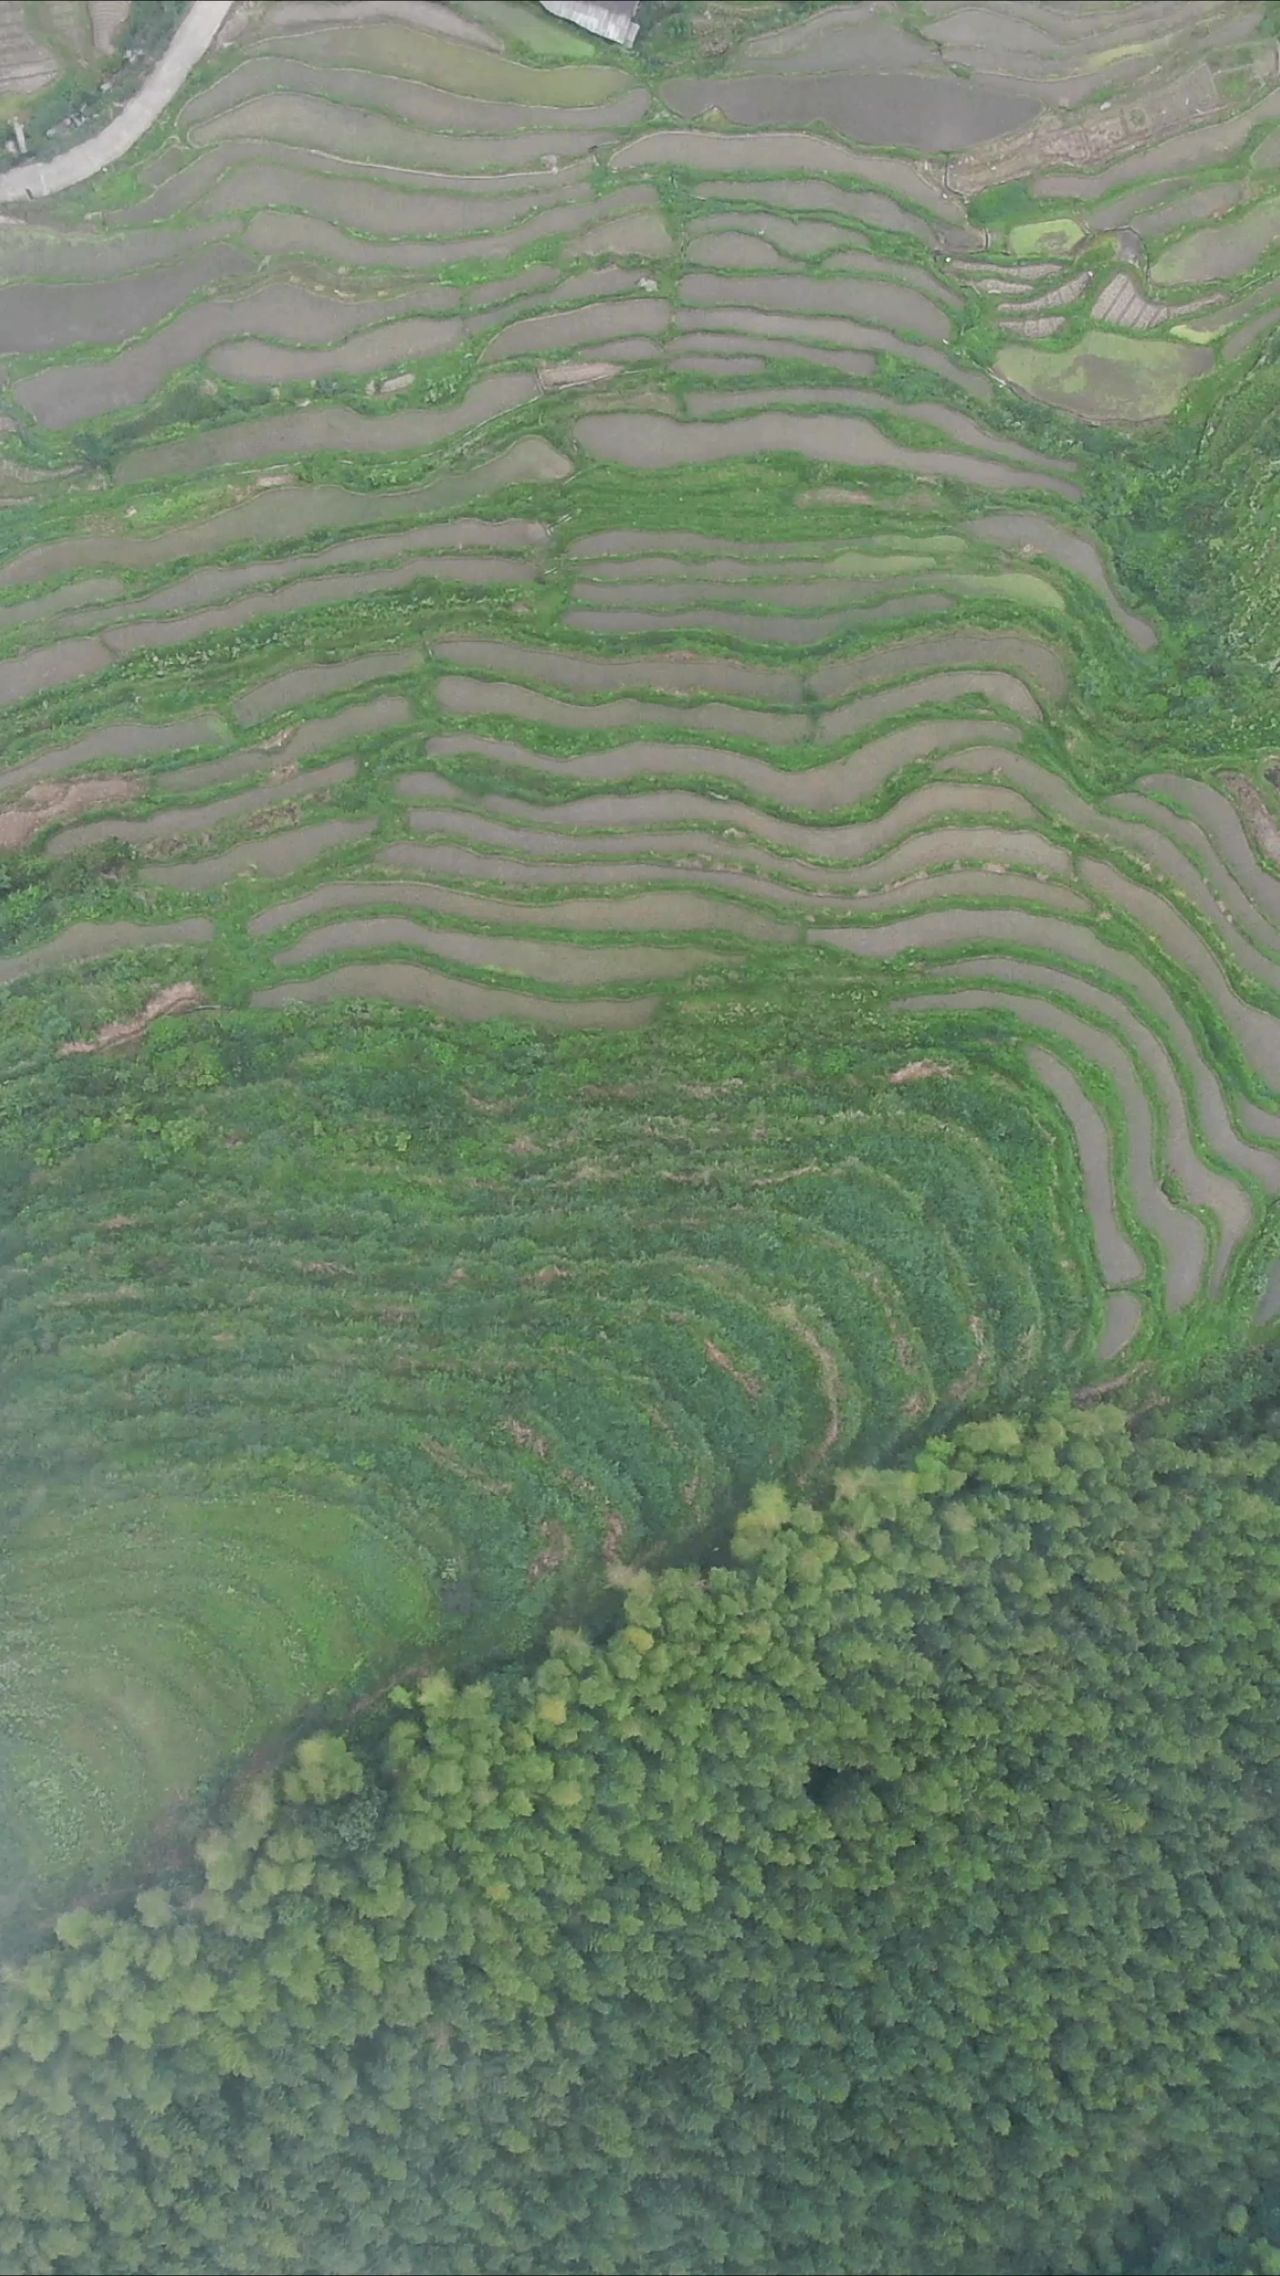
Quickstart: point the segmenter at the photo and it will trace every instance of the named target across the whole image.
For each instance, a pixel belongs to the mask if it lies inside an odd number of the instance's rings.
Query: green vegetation
[[[1044,221],[1018,223],[1008,229],[1009,250],[1020,258],[1034,258],[1071,252],[1086,234],[1080,224],[1067,215]]]
[[[1250,12],[1184,4],[1151,40],[1061,6],[1004,11],[996,74],[982,10],[647,3],[640,45],[615,53],[522,0],[462,0],[448,30],[371,0],[358,11],[241,10],[130,163],[0,227],[0,598],[0,1877],[0,2262],[45,2276],[581,2271],[1280,2276],[1268,1737],[1280,1448],[1266,1325],[1280,1309],[1280,839],[1273,710],[1280,637],[1273,247],[1280,53]]]
[[[531,1673],[461,1688],[429,1671],[350,1731],[309,1737],[282,1774],[250,1781],[189,1882],[143,1890],[130,1913],[66,1912],[50,1950],[8,1974],[0,2083],[15,2166],[0,2209],[3,2258],[27,2269],[580,2270],[734,2270],[1270,2267],[1242,2238],[1265,2233],[1278,2056],[1268,1785],[1276,1664],[1278,1443],[1205,1450],[1104,1407],[962,1426],[907,1468],[842,1474],[828,1516],[762,1487],[737,1523],[731,1560],[705,1575],[614,1570],[626,1609],[598,1643],[564,1627]]]
[[[535,1644],[550,1617],[597,1601],[604,1543],[697,1557],[762,1472],[801,1487],[837,1459],[881,1459],[980,1405],[1034,1402],[1064,1379],[1185,1380],[1248,1327],[1272,1243],[1280,923],[1231,808],[1186,815],[1177,778],[1138,820],[1116,805],[1201,732],[1183,588],[1193,537],[1173,478],[1192,442],[1104,439],[998,390],[965,359],[984,336],[963,267],[937,260],[923,180],[868,160],[868,182],[796,173],[793,146],[727,181],[699,143],[630,177],[622,159],[657,46],[614,60],[531,9],[483,19],[519,40],[505,56],[372,18],[357,48],[337,24],[298,57],[272,21],[201,67],[165,158],[145,155],[109,232],[68,231],[69,285],[46,242],[9,285],[29,351],[13,368],[13,468],[32,488],[6,522],[0,665],[16,843],[3,877],[6,1426],[15,1452],[0,1497],[14,1580],[1,1691],[10,1916],[125,1856],[160,1809],[192,1822],[238,1755],[428,1648],[470,1667]],[[379,137],[400,117],[453,165],[459,144],[421,120],[484,99],[479,171],[455,191],[409,192],[345,161],[339,188],[285,137],[273,171],[218,143],[257,83],[292,134],[303,102]],[[591,136],[590,164],[533,170],[516,146],[530,99]],[[364,376],[402,299],[456,342]],[[261,336],[315,366],[276,389],[208,372]],[[539,387],[561,356],[610,358],[612,329],[646,352],[593,391]],[[183,234],[210,230],[231,283],[196,288]],[[177,980],[204,999],[184,1023],[136,1024]],[[124,1056],[84,1050],[112,1022],[135,1022]],[[1184,353],[1097,332],[1117,356]],[[992,191],[1015,229],[1040,214]],[[282,1623],[268,1672],[256,1640]]]
[[[1068,351],[1012,345],[1001,349],[994,367],[1005,377],[1051,407],[1065,411],[1082,410],[1092,419],[1132,423],[1165,418],[1176,408],[1190,381],[1210,367],[1207,353],[1183,340],[1127,337],[1098,330],[1088,332]]]
[[[595,1602],[610,1541],[647,1556],[696,1550],[764,1470],[799,1479],[839,1455],[874,1456],[974,1401],[1037,1395],[1060,1379],[1095,1300],[1068,1139],[998,1051],[932,1081],[893,1085],[903,1040],[885,1037],[875,989],[841,974],[798,1025],[789,985],[764,965],[756,985],[703,989],[646,1035],[543,1037],[510,1024],[456,1032],[390,1007],[178,1022],[154,1030],[141,1056],[45,1060],[67,1017],[110,1017],[111,996],[52,980],[9,1004],[3,1298],[10,1661],[0,1694],[9,1775],[5,1869],[8,1902],[90,1867],[328,1687],[350,1696],[398,1660],[433,1647],[471,1664],[532,1644],[558,1606]],[[124,1768],[103,1786],[97,1769],[113,1712],[110,1751]],[[739,1070],[750,1031],[751,1113]]]

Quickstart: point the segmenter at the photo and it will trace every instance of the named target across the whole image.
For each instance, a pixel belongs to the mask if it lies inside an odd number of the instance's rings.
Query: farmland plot
[[[1131,436],[1222,380],[1244,328],[1268,322],[1273,71],[1258,9],[1138,0],[1123,9],[1020,8],[998,41],[984,7],[816,11],[695,72],[517,40],[512,10],[440,25],[370,0],[356,33],[343,13],[244,12],[131,167],[0,227],[0,413],[19,498],[0,536],[5,1149],[3,1546],[10,1559],[0,1717],[14,1891],[68,1882],[324,1693],[348,1699],[413,1649],[477,1658],[531,1641],[557,1608],[591,1606],[608,1557],[705,1543],[744,1484],[888,1451],[972,1408],[1131,1368],[1140,1382],[1241,1326],[1261,1285],[1280,1179],[1280,822],[1254,760],[1199,781],[1173,727],[1161,762],[1117,753],[1100,691],[1165,670],[1171,628],[1092,515],[1104,424]],[[1240,202],[1191,208],[1179,157],[1197,135]]]

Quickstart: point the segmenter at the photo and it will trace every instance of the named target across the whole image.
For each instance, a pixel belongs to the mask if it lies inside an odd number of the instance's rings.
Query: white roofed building
[[[638,31],[639,0],[542,0],[542,5],[549,12],[596,36],[628,48],[634,45]]]

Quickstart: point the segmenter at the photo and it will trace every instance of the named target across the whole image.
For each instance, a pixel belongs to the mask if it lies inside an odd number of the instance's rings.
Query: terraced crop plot
[[[829,1460],[886,1452],[968,1408],[1119,1372],[1145,1384],[1243,1327],[1264,1279],[1280,1173],[1280,832],[1259,750],[1233,748],[1211,784],[1185,755],[1176,629],[1109,546],[1095,507],[1189,392],[1231,385],[1242,332],[1267,321],[1274,50],[1254,6],[1021,7],[905,10],[824,9],[745,41],[705,75],[616,56],[526,11],[276,5],[242,13],[130,165],[0,226],[4,540],[0,553],[2,1136],[5,1480],[0,1772],[16,1896],[104,1858],[329,1688],[346,1697],[428,1650],[476,1660],[532,1639],[553,1610],[589,1611],[609,1560],[702,1541],[759,1476],[818,1482]],[[1163,702],[1169,742],[1155,758],[1112,732],[1108,691],[1133,686]],[[1245,187],[1230,213],[1188,208],[1187,148]]]

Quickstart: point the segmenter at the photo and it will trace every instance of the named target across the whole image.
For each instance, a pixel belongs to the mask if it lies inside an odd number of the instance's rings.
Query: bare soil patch
[[[1097,1345],[1096,1356],[1099,1363],[1105,1363],[1113,1359],[1133,1341],[1141,1324],[1143,1308],[1138,1297],[1128,1292],[1112,1292],[1108,1299],[1103,1328]]]
[[[361,332],[332,348],[306,349],[283,347],[262,339],[239,339],[214,349],[206,359],[210,369],[231,380],[263,385],[315,379],[330,375],[358,376],[385,371],[391,364],[420,362],[443,354],[456,344],[461,327],[447,321],[415,318],[381,324]]]
[[[577,422],[576,439],[588,453],[632,468],[662,470],[766,453],[797,454],[845,465],[886,467],[916,474],[940,476],[990,489],[1037,488],[1077,496],[1074,486],[1044,474],[941,450],[912,450],[891,440],[866,419],[825,414],[762,413],[732,420],[680,422],[654,413],[589,413]]]
[[[151,862],[140,871],[143,882],[195,891],[212,889],[240,876],[280,877],[290,875],[332,851],[368,838],[376,828],[375,822],[334,820],[297,827],[259,838],[253,838],[223,852],[187,862]]]
[[[670,312],[666,302],[658,298],[636,298],[619,301],[612,300],[518,320],[497,333],[485,348],[480,361],[487,363],[525,355],[544,356],[560,349],[571,349],[593,342],[613,339],[625,333],[653,338],[666,329]]]
[[[663,83],[663,98],[678,115],[695,118],[714,108],[737,126],[823,126],[861,145],[915,150],[925,156],[944,151],[959,151],[1016,128],[1035,117],[1040,105],[1021,91],[1007,90],[986,81],[923,72],[827,71],[810,75],[720,76],[710,79],[676,79]]]
[[[729,215],[736,227],[726,233],[725,216],[717,214],[693,221],[689,233],[689,246],[699,261],[712,267],[722,265],[711,247],[725,238],[735,247],[772,247],[790,257],[806,260],[867,242],[862,233],[830,222],[792,219],[763,207]]]
[[[799,926],[778,921],[713,892],[645,890],[619,897],[578,897],[539,902],[515,901],[503,894],[482,895],[429,884],[386,885],[367,880],[322,886],[295,902],[266,912],[250,924],[253,934],[268,934],[311,915],[341,909],[399,906],[430,910],[467,924],[614,933],[695,933],[728,934],[773,943],[798,940]]]
[[[826,645],[842,632],[882,620],[927,617],[946,613],[953,605],[949,597],[925,591],[863,607],[854,605],[823,616],[788,616],[776,612],[772,617],[705,608],[685,607],[681,618],[686,627],[713,631],[746,641],[765,642],[774,647],[806,648]],[[565,613],[565,628],[612,636],[654,632],[670,633],[670,615],[631,608],[604,609],[573,607]]]
[[[306,980],[297,980],[256,992],[250,1000],[255,1008],[275,1008],[297,1002],[327,1002],[357,999],[385,1000],[426,1009],[447,1017],[467,1020],[500,1018],[527,1020],[550,1027],[628,1029],[647,1025],[659,1007],[657,997],[585,1000],[542,998],[535,993],[472,982],[409,963],[349,965]]]
[[[374,111],[338,105],[308,95],[274,92],[247,98],[233,110],[190,130],[189,141],[199,151],[214,151],[242,140],[257,141],[275,149],[294,148],[308,158],[317,152],[365,164],[471,175],[489,171],[499,174],[522,159],[518,144],[527,140],[530,152],[523,164],[536,165],[547,135],[522,134],[520,114],[508,115],[500,132],[450,132],[443,126],[421,128],[401,124]],[[591,130],[559,120],[553,126],[556,154],[567,159],[588,157],[598,138]],[[466,99],[456,98],[460,116]]]
[[[696,744],[634,743],[564,759],[533,751],[519,751],[518,763],[535,773],[570,780],[616,782],[657,775],[717,779],[779,807],[823,813],[850,808],[875,795],[898,770],[925,757],[963,747],[975,773],[997,761],[1002,752],[992,747],[1003,730],[1001,722],[929,719],[896,730],[862,746],[846,758],[800,770],[783,769],[744,753]],[[447,755],[440,738],[428,743],[428,755]],[[413,777],[407,777],[400,788],[411,796]]]
[[[737,302],[677,308],[671,323],[686,345],[707,349],[718,337],[729,351],[756,348],[791,361],[801,359],[859,376],[875,367],[861,359],[862,350],[902,356],[980,398],[991,393],[991,380],[935,348],[880,325],[853,321],[837,313],[814,317],[746,306],[740,277],[723,280],[738,291]]]
[[[319,794],[354,778],[358,763],[351,758],[302,774],[292,774],[288,782],[270,781],[211,804],[166,809],[135,821],[109,820],[80,824],[58,832],[46,848],[49,859],[61,859],[88,846],[114,839],[136,846],[199,837],[248,815]]]
[[[211,941],[216,931],[211,921],[202,917],[149,924],[128,921],[74,924],[50,940],[14,956],[0,958],[0,984],[7,984],[68,964],[93,961],[126,950],[159,949]]]
[[[909,282],[885,282],[866,275],[816,278],[798,275],[745,277],[689,272],[680,280],[679,297],[683,306],[702,308],[739,304],[768,312],[844,318],[876,324],[942,344],[951,337],[952,326],[945,312],[932,297]]]
[[[995,436],[964,413],[949,406],[916,401],[906,405],[870,389],[839,389],[790,384],[729,391],[690,390],[684,398],[685,416],[692,418],[731,415],[782,405],[814,404],[836,411],[864,409],[886,411],[917,424],[935,428],[963,447],[996,455],[1052,472],[1069,470],[1071,461],[1050,460],[1009,438]]]
[[[756,847],[775,848],[821,862],[863,860],[927,824],[951,815],[978,814],[988,820],[1034,817],[1034,809],[1020,794],[990,782],[954,783],[940,781],[908,795],[873,821],[831,824],[769,814],[739,800],[691,791],[589,793],[566,801],[554,809],[554,828],[545,808],[499,794],[481,799],[478,812],[439,807],[414,811],[409,816],[411,829],[498,845],[514,853],[556,853],[566,858],[576,854],[655,853],[669,857],[699,850],[697,827],[709,832],[703,847],[716,859],[725,860],[735,832],[743,843],[733,851],[752,854]]]
[[[172,374],[203,358],[226,376],[251,380],[281,379],[316,372],[381,368],[358,359],[375,339],[387,346],[386,361],[411,352],[423,356],[443,353],[457,345],[462,329],[454,319],[421,316],[413,293],[361,301],[317,292],[279,280],[234,300],[210,299],[187,308],[151,336],[105,360],[53,366],[15,385],[14,394],[44,424],[57,430],[143,401]],[[265,369],[272,355],[285,359],[281,369]],[[350,337],[376,326],[360,346]],[[334,342],[349,342],[347,362]],[[330,358],[316,358],[321,347],[330,349]]]
[[[1143,1278],[1143,1261],[1123,1230],[1118,1212],[1110,1135],[1106,1120],[1069,1066],[1053,1054],[1039,1047],[1029,1050],[1028,1060],[1039,1078],[1053,1094],[1072,1125],[1084,1180],[1086,1200],[1104,1279],[1113,1289]]]
[[[377,917],[339,921],[316,929],[276,956],[278,966],[287,967],[328,955],[374,948],[413,948],[462,964],[479,965],[557,986],[592,987],[681,978],[706,961],[706,952],[656,947],[587,947],[574,942],[548,942],[422,926],[409,918]],[[513,913],[508,907],[503,913],[510,924]]]
[[[1220,778],[1242,814],[1258,850],[1268,860],[1280,868],[1280,825],[1258,788],[1248,777],[1240,774],[1228,774]]]
[[[831,740],[875,724],[882,719],[925,704],[940,704],[976,696],[1011,709],[1027,720],[1038,720],[1042,715],[1040,705],[1021,679],[1007,672],[980,669],[939,672],[902,683],[836,708],[823,720],[819,731],[821,740]]]
[[[738,170],[822,178],[830,176],[872,184],[944,220],[959,220],[960,208],[908,161],[864,151],[854,152],[834,141],[807,133],[761,132],[742,134],[675,128],[644,133],[610,154],[610,163],[615,170],[675,166],[697,172],[726,173]],[[751,194],[773,198],[772,186],[766,194],[757,183]]]
[[[806,180],[776,179],[764,184],[757,180],[703,182],[695,185],[695,196],[718,203],[766,204],[772,214],[780,210],[839,214],[875,227],[907,234],[932,247],[938,235],[929,222],[920,215],[877,192],[840,189],[821,176]]]
[[[138,796],[143,785],[137,776],[104,776],[83,780],[32,784],[14,805],[0,808],[0,852],[20,850],[45,829],[97,807],[126,804]]]
[[[848,658],[839,658],[813,668],[809,682],[823,700],[844,696],[861,687],[908,678],[917,671],[993,666],[1017,675],[1052,703],[1065,699],[1069,684],[1066,660],[1057,646],[1033,636],[975,628],[954,634],[931,633],[905,638]]]
[[[404,676],[422,669],[423,652],[413,647],[401,647],[338,663],[301,666],[258,684],[232,700],[232,714],[241,725],[252,725],[275,712],[300,707],[373,680]]]
[[[1254,1064],[1267,1078],[1272,1088],[1280,1092],[1280,1016],[1245,1001],[1233,986],[1222,964],[1196,929],[1162,893],[1142,885],[1102,861],[1084,857],[1079,865],[1081,875],[1103,907],[1119,908],[1132,917],[1147,937],[1160,941],[1181,972],[1194,975]]]
[[[523,97],[518,103],[433,84],[428,77],[380,71],[371,59],[352,69],[277,52],[245,59],[185,104],[180,114],[181,128],[195,147],[258,127],[241,128],[243,113],[272,103],[288,106],[287,119],[304,130],[315,115],[333,106],[373,129],[367,148],[374,159],[386,156],[375,137],[401,126],[472,136],[497,132],[510,135],[517,147],[525,134],[557,135],[567,127],[576,131],[634,126],[649,108],[648,92],[617,73],[616,90],[600,102],[567,107],[539,102],[538,71],[526,71]],[[286,132],[281,139],[298,140],[298,134]]]
[[[734,693],[747,700],[801,706],[806,701],[804,675],[784,668],[690,652],[675,654],[648,653],[642,657],[605,658],[525,646],[512,641],[445,635],[432,644],[435,657],[461,667],[517,676],[587,694],[610,694],[632,688],[663,694]]]
[[[1230,798],[1212,784],[1165,773],[1144,777],[1139,789],[1155,798],[1175,800],[1218,849],[1253,901],[1280,922],[1280,879],[1263,867],[1237,810]],[[1185,817],[1168,807],[1160,807],[1161,822],[1175,833],[1185,833],[1188,827]]]
[[[775,746],[795,743],[806,739],[809,724],[805,715],[748,710],[724,703],[695,704],[677,709],[628,697],[581,704],[507,682],[483,680],[445,673],[437,683],[436,699],[444,709],[465,716],[501,714],[526,721],[590,731],[662,726],[679,732],[733,735]]]
[[[107,281],[17,284],[0,290],[0,340],[20,344],[23,354],[51,353],[89,343],[114,346],[160,323],[198,295],[252,271],[251,257],[237,246],[219,243],[196,250],[174,263],[159,263]]]
[[[119,1047],[138,1040],[156,1019],[202,1008],[207,1000],[200,989],[192,982],[178,982],[160,991],[149,1000],[141,1012],[131,1019],[109,1022],[91,1040],[66,1042],[58,1047],[57,1057],[92,1054]]]
[[[207,433],[194,433],[172,443],[143,446],[124,454],[115,470],[117,482],[159,481],[228,466],[268,459],[291,464],[313,452],[348,452],[360,455],[410,454],[475,428],[530,400],[538,389],[535,377],[521,373],[500,373],[479,380],[459,403],[443,409],[412,409],[368,418],[340,404],[318,405],[229,424]]]
[[[224,724],[217,714],[192,712],[175,721],[152,724],[127,720],[94,729],[71,745],[41,753],[0,772],[0,791],[6,794],[26,785],[65,774],[105,758],[131,760],[183,751],[221,738],[225,732]]]

